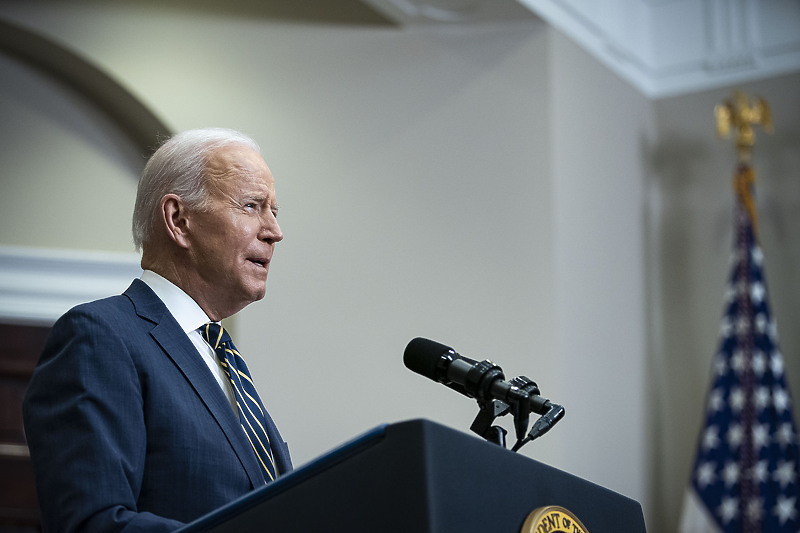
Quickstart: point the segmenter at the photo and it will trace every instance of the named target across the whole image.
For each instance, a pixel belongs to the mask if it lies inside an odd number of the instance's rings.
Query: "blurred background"
[[[691,470],[716,348],[733,236],[734,143],[716,138],[713,108],[737,89],[765,98],[773,108],[774,136],[758,130],[754,162],[766,273],[790,387],[800,389],[800,213],[800,4],[794,1],[748,2],[615,0],[611,2],[508,0],[102,1],[5,0],[0,6],[0,304],[2,327],[19,331],[28,359],[5,357],[2,451],[24,473],[25,449],[15,404],[39,349],[28,327],[45,328],[74,302],[121,292],[140,271],[129,231],[137,180],[148,151],[169,132],[210,125],[240,129],[258,141],[276,180],[284,240],[276,249],[265,298],[229,320],[237,345],[246,356],[264,400],[299,466],[376,424],[424,417],[467,432],[477,404],[403,368],[402,355],[407,342],[418,335],[436,340],[473,359],[491,358],[511,377],[524,374],[538,383],[544,396],[566,407],[567,417],[551,432],[521,452],[640,501],[652,533],[674,531]],[[0,492],[10,513],[24,481]]]

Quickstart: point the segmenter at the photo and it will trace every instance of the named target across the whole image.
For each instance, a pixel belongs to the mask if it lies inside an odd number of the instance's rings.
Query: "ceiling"
[[[277,19],[291,23],[360,26],[418,27],[436,25],[457,26],[483,24],[503,25],[521,21],[545,22],[560,31],[649,98],[658,99],[738,84],[800,71],[800,0],[335,0],[225,0],[129,0],[134,3],[166,10],[186,10],[206,12],[218,16]],[[105,0],[70,0],[75,3],[92,4]],[[7,3],[26,3],[37,0],[2,0]]]
[[[596,0],[361,0],[399,25],[496,23],[539,17],[562,32],[650,98],[663,98],[800,71],[800,0],[604,0],[600,2]]]

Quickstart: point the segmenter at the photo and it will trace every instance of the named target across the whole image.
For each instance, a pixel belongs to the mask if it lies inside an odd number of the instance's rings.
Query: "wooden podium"
[[[579,518],[589,533],[623,532],[630,533],[645,532],[645,524],[641,507],[638,502],[582,479],[464,433],[424,420],[413,420],[376,428],[301,468],[185,526],[179,533],[248,533],[321,532],[376,533],[518,533],[529,513],[540,507],[556,505],[567,509]]]

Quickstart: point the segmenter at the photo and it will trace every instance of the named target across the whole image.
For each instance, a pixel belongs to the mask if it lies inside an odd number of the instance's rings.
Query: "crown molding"
[[[648,97],[656,99],[734,85],[798,71],[800,65],[800,2],[747,0],[608,0],[601,2],[590,0],[518,0],[547,22],[569,37]]]
[[[0,246],[0,322],[51,324],[65,312],[76,305],[123,292],[134,278],[141,274],[139,254],[86,251],[75,251],[5,246]]]
[[[506,23],[528,18],[521,11],[534,20],[538,18],[560,31],[649,98],[656,99],[744,83],[800,71],[800,2],[791,0],[590,0],[362,0],[402,26],[475,24],[480,23]]]
[[[524,19],[537,20],[536,16],[525,6],[520,4],[517,0],[361,0],[398,26],[410,27],[423,26],[440,24],[455,25],[508,22],[518,21]]]

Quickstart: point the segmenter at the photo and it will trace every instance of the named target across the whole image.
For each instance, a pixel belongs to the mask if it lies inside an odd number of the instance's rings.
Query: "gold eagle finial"
[[[750,163],[750,158],[755,141],[754,125],[760,125],[768,133],[773,133],[773,128],[770,108],[766,101],[759,97],[751,100],[742,91],[734,91],[733,97],[716,106],[715,111],[717,130],[720,137],[726,138],[730,136],[732,130],[735,129],[737,154],[739,163],[733,181],[733,185],[739,200],[750,218],[754,232],[757,227],[757,216],[754,196],[755,172]]]
[[[715,106],[715,112],[718,136],[725,138],[729,137],[732,129],[736,129],[736,147],[740,160],[748,160],[755,142],[755,136],[754,125],[761,125],[766,133],[774,133],[770,108],[767,102],[762,98],[749,99],[742,91],[734,91],[733,98]]]

